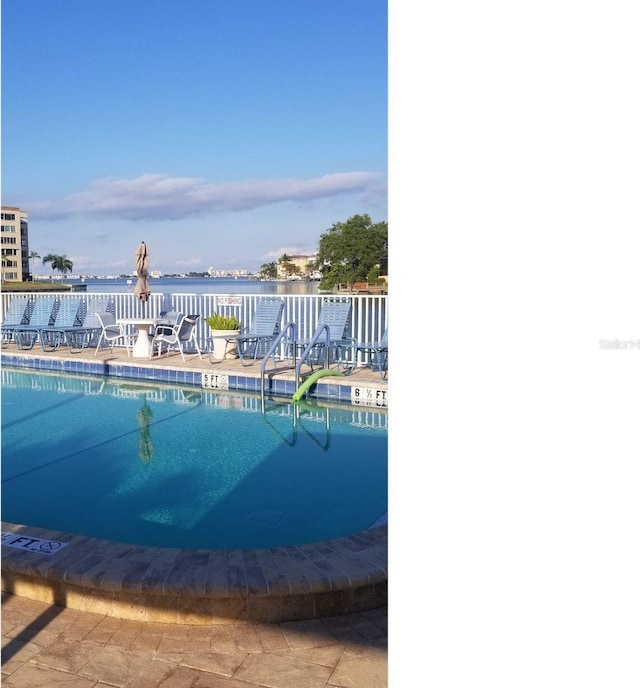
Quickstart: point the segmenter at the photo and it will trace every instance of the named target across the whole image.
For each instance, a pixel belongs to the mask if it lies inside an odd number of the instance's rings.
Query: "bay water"
[[[300,294],[316,294],[321,293],[318,288],[319,282],[315,281],[264,281],[245,278],[237,278],[162,277],[156,278],[150,277],[148,280],[152,293],[178,293],[201,294],[207,293],[222,294],[254,294],[277,295]],[[85,284],[87,293],[124,293],[133,292],[137,278],[107,278],[66,279],[64,284]]]

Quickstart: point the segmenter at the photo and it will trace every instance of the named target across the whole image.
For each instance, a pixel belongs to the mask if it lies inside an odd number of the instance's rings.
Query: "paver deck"
[[[106,688],[110,686],[137,688],[384,688],[388,685],[387,630],[387,608],[309,621],[286,622],[277,624],[179,625],[117,619],[103,614],[74,610],[2,593],[2,667],[1,680],[3,688],[50,688],[55,685],[70,688]]]

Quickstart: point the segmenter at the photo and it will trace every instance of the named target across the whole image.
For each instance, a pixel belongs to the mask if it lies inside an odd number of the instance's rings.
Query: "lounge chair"
[[[111,297],[99,295],[90,295],[81,305],[79,313],[80,324],[70,328],[65,331],[65,337],[70,353],[78,353],[87,348],[94,339],[102,330],[102,326],[97,314],[107,311]]]
[[[2,348],[8,346],[13,339],[13,334],[14,328],[28,324],[29,316],[29,308],[32,303],[31,299],[26,296],[14,296],[11,300],[3,319],[1,331],[2,331]]]
[[[313,371],[313,365],[321,363],[323,358],[326,366],[335,361],[339,368],[346,363],[346,351],[352,351],[356,344],[356,340],[348,336],[347,332],[352,305],[350,301],[326,299],[322,304],[317,325],[310,339],[297,339],[290,343],[295,349],[295,356],[298,360],[297,369],[302,362],[307,362]]]
[[[258,300],[250,325],[242,330],[236,340],[237,351],[242,365],[251,365],[255,363],[258,357],[266,352],[273,341],[280,332],[282,315],[285,302],[281,299],[264,299]],[[250,362],[245,364],[245,359]]]
[[[125,326],[117,324],[115,316],[109,312],[97,312],[96,317],[100,323],[101,331],[96,347],[95,357],[98,353],[103,342],[110,344],[110,351],[112,352],[114,347],[117,342],[121,342],[126,347],[128,356],[130,356],[133,343],[133,336]]]
[[[81,296],[68,296],[61,299],[59,307],[57,311],[53,325],[41,328],[39,332],[40,343],[43,351],[48,352],[56,351],[62,343],[66,342],[66,331],[80,323],[78,317],[81,304]]]
[[[371,368],[379,372],[381,379],[385,379],[387,374],[388,352],[388,330],[386,329],[379,341],[366,342],[358,343],[355,348],[355,354],[361,353],[366,357],[368,356]]]
[[[56,296],[37,296],[31,313],[28,324],[23,325],[13,328],[13,337],[19,349],[24,350],[32,349],[39,335],[41,329],[48,327],[52,324],[53,311],[57,300]]]
[[[190,342],[192,343],[200,359],[202,358],[201,351],[196,336],[195,326],[200,315],[191,315],[181,316],[178,322],[174,326],[159,324],[156,328],[155,333],[151,342],[150,353],[150,357],[152,357],[156,348],[158,357],[162,354],[163,346],[166,346],[166,350],[167,356],[171,349],[177,349],[180,353],[183,361],[185,361],[185,350]]]

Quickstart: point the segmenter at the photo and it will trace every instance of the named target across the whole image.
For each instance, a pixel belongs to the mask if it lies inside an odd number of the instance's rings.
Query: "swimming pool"
[[[2,521],[22,524],[141,545],[204,549],[277,547],[323,541],[364,530],[387,513],[387,416],[384,408],[363,409],[345,405],[295,405],[282,399],[261,401],[260,396],[76,375],[70,376],[2,368]]]

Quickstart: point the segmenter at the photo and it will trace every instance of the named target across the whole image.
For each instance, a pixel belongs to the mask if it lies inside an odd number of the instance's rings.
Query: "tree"
[[[51,281],[53,281],[53,275],[54,269],[53,262],[59,257],[54,254],[47,254],[42,260],[43,266],[50,262],[51,268]]]
[[[34,268],[33,263],[34,259],[40,258],[40,255],[35,251],[30,251],[28,257],[31,262],[31,278],[33,281],[34,275]]]
[[[380,279],[380,268],[378,264],[375,264],[370,270],[367,275],[367,283],[374,283],[383,282],[385,281]]]
[[[271,263],[266,263],[261,266],[260,270],[260,274],[263,279],[275,279],[277,276],[277,266],[276,262],[269,262]]]
[[[58,270],[62,275],[62,282],[66,273],[71,271],[73,267],[72,261],[65,256],[67,255],[61,255],[49,254],[42,259],[43,264],[50,263],[52,271],[52,280],[53,278],[53,271]]]
[[[278,262],[285,276],[288,276],[296,273],[296,267],[294,263],[293,264],[285,252],[280,258]]]
[[[317,264],[322,276],[319,289],[328,290],[341,283],[351,284],[360,281],[366,281],[371,270],[384,258],[388,257],[388,222],[372,223],[370,215],[354,215],[345,222],[338,222],[320,236]]]

